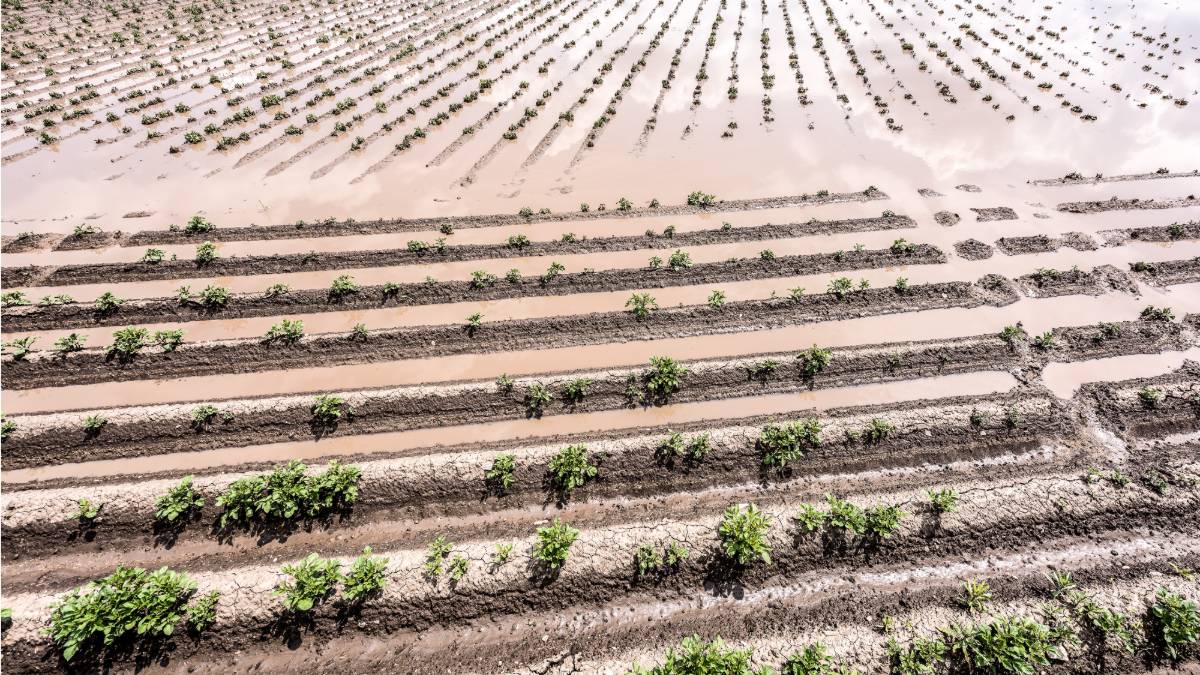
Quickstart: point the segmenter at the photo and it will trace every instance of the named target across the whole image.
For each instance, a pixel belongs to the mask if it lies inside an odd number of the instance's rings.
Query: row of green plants
[[[887,637],[882,657],[894,675],[929,675],[946,672],[1028,675],[1071,660],[1071,652],[1087,641],[1097,641],[1104,650],[1132,655],[1141,651],[1153,658],[1177,663],[1200,638],[1200,613],[1197,604],[1160,586],[1141,621],[1100,606],[1082,591],[1070,591],[1071,596],[1061,600],[1062,589],[1052,590],[1052,598],[1059,602],[1042,605],[1040,618],[1003,613],[978,622],[954,623],[938,628],[937,634],[903,643],[895,637],[895,619],[885,615],[882,628]],[[662,664],[649,668],[634,663],[630,675],[694,675],[701,673],[735,675],[857,675],[857,671],[831,654],[822,642],[809,643],[783,660],[777,669],[754,658],[753,649],[730,646],[718,636],[710,641],[695,635],[684,638],[678,648],[669,649]]]
[[[215,503],[222,509],[216,521],[220,528],[242,528],[268,524],[277,524],[322,517],[348,509],[358,500],[361,469],[332,460],[323,472],[309,474],[307,465],[297,460],[292,460],[267,473],[249,476],[235,480],[217,495]],[[194,487],[194,476],[188,475],[155,500],[154,519],[156,527],[171,529],[183,527],[198,516],[207,501]],[[104,505],[82,497],[79,501],[75,516],[82,524],[94,526]]]
[[[49,633],[67,661],[83,650],[114,647],[126,639],[170,636],[184,616],[191,631],[200,633],[215,621],[216,592],[195,598],[196,584],[183,574],[163,568],[155,572],[121,566],[115,573],[66,594],[52,606]],[[1050,628],[1031,620],[1002,618],[983,625],[943,627],[940,639],[918,639],[904,646],[889,636],[888,656],[896,673],[929,673],[958,658],[970,666],[996,672],[1033,672],[1027,666],[1043,666],[1060,657],[1056,650],[1077,638],[1064,620],[1053,620]],[[286,576],[274,589],[286,610],[303,615],[332,598],[341,584],[344,604],[355,605],[380,594],[386,586],[387,558],[374,557],[368,547],[344,575],[341,562],[314,554],[281,569]],[[897,530],[905,512],[895,505],[863,508],[829,494],[825,511],[806,504],[793,519],[802,532],[815,532],[822,527],[842,535],[849,533],[878,539],[889,537]],[[728,506],[717,526],[718,554],[736,567],[771,563],[770,518],[753,503]],[[1053,573],[1052,594],[1076,620],[1131,654],[1141,647],[1135,635],[1140,625],[1126,616],[1102,607],[1077,588],[1067,573]],[[1200,637],[1200,618],[1195,603],[1161,589],[1150,611],[1151,640],[1170,658],[1177,658]],[[552,576],[564,567],[581,532],[556,518],[551,525],[538,528],[531,554],[534,565]],[[676,541],[664,545],[640,544],[633,553],[633,566],[639,579],[673,573],[691,553]],[[472,561],[463,554],[452,555],[455,546],[440,535],[428,545],[423,573],[433,583],[445,575],[454,586],[468,573]],[[967,580],[958,603],[972,613],[984,612],[993,595],[985,581]],[[954,510],[958,496],[952,489],[929,490],[929,508],[938,514]],[[179,514],[199,505],[192,499],[164,499],[158,505],[160,514]],[[498,544],[489,559],[493,572],[510,560],[513,544]],[[264,513],[288,514],[288,507],[261,507]],[[293,488],[297,485],[294,474],[281,478]],[[999,661],[995,651],[999,645],[1009,645]],[[577,465],[563,475],[579,476]],[[666,667],[677,661],[669,653]],[[885,619],[885,632],[892,633]],[[698,672],[666,670],[653,672]]]

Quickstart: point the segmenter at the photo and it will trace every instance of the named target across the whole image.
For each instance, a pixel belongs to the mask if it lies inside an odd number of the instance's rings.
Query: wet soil
[[[33,425],[34,416],[13,418],[25,430],[10,437],[3,460],[6,469],[104,459],[255,445],[283,440],[353,434],[377,433],[520,418],[710,400],[990,370],[1035,371],[1049,361],[1072,361],[1185,348],[1186,335],[1179,323],[1138,321],[1114,325],[1115,330],[1103,331],[1096,327],[1067,327],[1053,330],[1054,343],[1031,350],[1016,342],[1008,344],[998,334],[956,339],[876,345],[832,350],[830,364],[813,377],[806,374],[807,358],[803,353],[768,354],[742,359],[687,362],[680,391],[665,397],[656,397],[643,388],[646,371],[639,369],[589,373],[550,374],[517,379],[508,391],[491,382],[473,382],[432,387],[408,387],[385,390],[340,391],[355,412],[351,418],[330,426],[314,425],[310,397],[296,396],[227,402],[219,408],[229,417],[198,426],[193,424],[191,406],[182,405],[107,411],[108,423],[98,435],[82,434],[75,417],[63,414],[40,416],[45,422]],[[546,387],[554,399],[543,406],[531,406],[530,393],[535,384]],[[586,394],[572,399],[564,392],[567,383],[587,379]]]
[[[969,209],[977,214],[976,220],[979,222],[989,222],[1005,220],[1014,220],[1018,217],[1015,211],[1008,207],[991,207],[979,208],[973,207]]]
[[[934,219],[939,225],[946,226],[953,226],[960,222],[961,218],[957,213],[946,211],[939,211],[934,214]]]
[[[994,249],[986,243],[973,238],[955,243],[954,248],[956,253],[961,257],[968,260],[982,260],[990,258],[994,253]]]
[[[1040,235],[1016,237],[1002,237],[996,241],[996,247],[1006,255],[1016,255],[1051,252],[1065,247],[1081,251],[1088,251],[1095,250],[1097,246],[1094,240],[1086,234],[1079,232],[1069,232],[1059,237],[1052,237],[1045,235]]]
[[[1085,214],[1091,214],[1112,211],[1151,210],[1196,207],[1199,203],[1194,195],[1189,195],[1185,197],[1170,199],[1156,199],[1152,198],[1144,199],[1136,198],[1124,199],[1113,197],[1108,200],[1071,202],[1061,203],[1056,206],[1057,210],[1070,213]]]
[[[557,347],[754,330],[855,317],[952,307],[1003,306],[1018,299],[1009,281],[991,274],[976,283],[952,282],[911,286],[902,293],[890,288],[849,292],[841,301],[831,292],[797,297],[729,302],[722,306],[684,306],[659,309],[640,321],[627,311],[484,323],[475,329],[465,325],[442,325],[369,331],[365,338],[350,334],[325,334],[309,336],[292,345],[270,343],[260,340],[233,340],[183,345],[173,352],[145,351],[126,362],[108,354],[106,349],[85,349],[65,357],[49,356],[6,361],[6,388],[21,389],[135,379],[159,379],[234,372],[253,372],[285,368],[390,361],[455,354]]]

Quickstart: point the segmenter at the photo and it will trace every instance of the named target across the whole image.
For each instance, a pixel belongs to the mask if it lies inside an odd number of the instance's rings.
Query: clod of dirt
[[[1050,237],[1046,235],[1038,235],[1022,237],[1004,237],[996,241],[996,246],[1007,255],[1017,255],[1050,252],[1066,247],[1081,251],[1089,251],[1096,250],[1098,244],[1089,236],[1080,232],[1069,232],[1059,237]]]
[[[981,260],[990,258],[994,253],[993,248],[987,244],[974,238],[959,242],[953,245],[957,254],[961,257],[968,260]]]
[[[944,226],[952,226],[957,224],[961,219],[957,213],[946,211],[939,211],[934,214],[934,218],[937,223]]]
[[[919,195],[925,197],[943,197],[944,195],[940,193],[935,190],[927,188],[921,188],[917,190]]]
[[[955,186],[955,189],[966,192],[971,193],[978,193],[983,192],[981,188],[975,185],[971,184],[962,184]]]
[[[1017,215],[1014,210],[1008,207],[996,207],[976,208],[972,207],[970,210],[974,211],[977,215],[977,221],[982,222],[1017,219]]]

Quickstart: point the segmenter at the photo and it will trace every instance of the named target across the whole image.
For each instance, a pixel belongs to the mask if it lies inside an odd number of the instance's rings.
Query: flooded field
[[[1193,672],[1200,662],[1200,256],[1200,7],[1183,0],[959,3],[934,0],[268,0],[98,3],[3,0],[0,150],[3,446],[0,453],[3,669],[15,672],[826,673],[1068,673]]]

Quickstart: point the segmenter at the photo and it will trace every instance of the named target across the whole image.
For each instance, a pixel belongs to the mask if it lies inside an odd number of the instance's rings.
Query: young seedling
[[[722,551],[729,560],[739,566],[745,566],[757,559],[766,564],[771,564],[771,547],[765,539],[771,524],[766,515],[760,511],[756,505],[748,504],[744,508],[738,505],[732,505],[727,508],[718,527],[718,531]]]
[[[155,509],[155,519],[163,523],[174,523],[182,517],[186,521],[190,514],[204,506],[205,500],[196,493],[192,485],[193,481],[193,475],[187,475],[175,486],[156,500]]]
[[[681,250],[675,250],[668,259],[668,266],[673,271],[679,271],[690,268],[694,265],[688,253]]]
[[[483,270],[477,270],[472,273],[472,279],[469,285],[475,289],[483,289],[495,285],[498,281],[498,277]]]
[[[485,482],[493,491],[501,494],[508,491],[515,482],[515,455],[510,453],[501,453],[494,459],[491,468],[485,472]]]
[[[341,566],[337,560],[321,558],[317,553],[311,553],[298,563],[285,565],[281,571],[292,578],[281,581],[273,593],[283,596],[283,603],[286,608],[297,613],[304,613],[309,611],[334,593],[336,585],[342,581]]]
[[[467,317],[465,326],[468,336],[473,337],[475,333],[482,325],[482,313],[476,312]]]
[[[493,569],[497,569],[507,563],[515,546],[511,543],[496,543],[489,562]]]
[[[1005,326],[999,334],[1000,339],[1010,346],[1014,350],[1019,341],[1026,339],[1026,333],[1020,323],[1017,324]]]
[[[527,415],[531,417],[540,417],[545,407],[553,402],[554,398],[550,391],[545,385],[540,382],[535,382],[529,386],[525,399]]]
[[[187,223],[184,229],[186,234],[200,234],[209,232],[215,229],[215,225],[199,215],[194,215]]]
[[[467,573],[469,568],[469,560],[464,556],[460,554],[456,554],[449,562],[447,569],[447,576],[453,586],[461,581]]]
[[[711,207],[716,203],[716,199],[715,195],[705,193],[701,191],[693,191],[688,196],[686,202],[688,206],[703,208]]]
[[[1038,349],[1043,351],[1048,350],[1053,347],[1055,341],[1053,331],[1047,331],[1042,334],[1034,336],[1032,342],[1033,346]]]
[[[426,561],[424,565],[424,573],[426,577],[432,580],[436,580],[443,572],[443,563],[450,554],[453,548],[453,544],[447,541],[443,535],[439,535],[427,547]]]
[[[713,290],[707,301],[709,306],[715,309],[720,309],[725,305],[727,297],[723,291],[719,290]]]
[[[155,332],[153,338],[155,344],[165,352],[172,352],[176,351],[183,341],[183,330],[179,329],[169,329]]]
[[[949,487],[937,490],[928,490],[927,493],[930,500],[930,507],[934,513],[941,514],[953,512],[956,508],[959,497],[958,493]]]
[[[983,611],[988,603],[993,599],[989,584],[985,581],[981,580],[965,580],[963,587],[963,596],[959,601],[962,606],[972,613],[979,613]]]
[[[898,530],[901,522],[906,514],[899,505],[888,505],[868,508],[864,510],[865,522],[865,534],[875,540],[888,538]]]
[[[829,527],[843,534],[848,533],[861,534],[866,531],[867,522],[866,513],[862,508],[847,501],[838,498],[831,494],[827,494],[826,499],[829,508],[829,512],[826,521]]]
[[[496,383],[498,391],[505,393],[510,393],[513,391],[515,384],[515,380],[506,374],[503,374],[497,378]]]
[[[651,367],[642,377],[646,390],[655,400],[666,401],[670,395],[678,391],[681,385],[681,379],[689,373],[688,369],[669,357],[658,356],[650,358]]]
[[[220,597],[220,591],[212,591],[193,600],[187,607],[187,626],[190,631],[197,634],[202,633],[214,624],[216,620],[216,607]]]
[[[815,533],[825,524],[827,517],[826,513],[809,504],[802,504],[800,510],[793,518],[797,526],[803,533],[810,534]]]
[[[107,317],[118,311],[124,300],[116,296],[110,292],[105,292],[94,301],[94,313],[98,316],[103,317]]]
[[[806,380],[811,380],[828,366],[832,355],[832,350],[825,348],[821,348],[814,344],[810,349],[802,351],[797,357],[800,361],[800,366],[802,377]]]
[[[229,301],[230,295],[228,289],[220,286],[213,285],[209,285],[199,294],[201,306],[210,311],[218,310],[225,307]]]
[[[599,469],[588,461],[586,444],[568,445],[550,460],[548,467],[549,483],[563,498],[567,497],[575,490],[597,475]]]
[[[537,542],[533,548],[533,558],[550,570],[558,570],[566,563],[572,546],[578,538],[580,532],[556,518],[551,526],[537,529]]]
[[[294,345],[300,341],[304,335],[304,324],[302,320],[298,320],[282,319],[280,323],[273,325],[264,336],[264,342],[269,344],[278,342],[279,343],[289,345]]]
[[[102,414],[94,414],[86,417],[83,423],[83,427],[86,437],[91,438],[96,437],[107,424],[107,420]]]
[[[290,288],[287,284],[277,283],[268,287],[264,292],[264,297],[273,298],[282,296],[287,294],[290,292]],[[385,292],[388,284],[385,284]]]
[[[650,544],[643,544],[636,549],[634,559],[637,575],[641,577],[646,577],[658,572],[663,567],[663,559],[660,553]]]
[[[1159,588],[1156,593],[1155,600],[1150,609],[1155,639],[1163,653],[1172,660],[1179,660],[1184,649],[1200,640],[1200,611],[1195,603],[1165,588]]]
[[[363,549],[362,555],[356,558],[351,567],[350,571],[344,578],[343,593],[351,602],[358,603],[381,593],[386,584],[386,576],[387,562],[386,558],[372,556],[373,550],[368,546]]]
[[[822,643],[817,642],[806,646],[800,652],[794,652],[783,664],[780,671],[780,675],[849,675],[853,672],[840,666],[836,660],[826,652],[826,648]]]
[[[81,524],[91,524],[96,520],[103,506],[102,504],[94,502],[86,498],[80,498],[77,503],[77,507],[75,517]]]
[[[361,287],[349,275],[341,275],[333,280],[327,294],[329,299],[334,302],[338,301],[350,295],[360,293]]]
[[[369,331],[364,323],[357,323],[352,327],[351,336],[351,340],[362,341],[366,341],[369,337]]]
[[[880,443],[890,435],[894,428],[888,421],[880,418],[875,418],[870,421],[867,428],[862,433],[862,437],[865,443],[872,444]]]
[[[658,310],[658,305],[655,299],[649,293],[634,293],[626,303],[625,306],[630,309],[633,314],[639,322],[648,318],[652,312]]]
[[[339,396],[330,394],[323,394],[316,397],[311,407],[312,423],[315,427],[324,428],[331,428],[336,426],[344,417],[349,418],[354,415],[354,408],[346,403],[345,399]]]
[[[195,263],[199,266],[203,267],[219,257],[216,247],[211,241],[206,241],[197,246],[194,259]]]
[[[25,306],[30,304],[23,291],[5,291],[0,294],[0,307],[6,307]]]
[[[149,333],[148,329],[137,327],[128,327],[117,331],[113,335],[113,342],[106,351],[110,357],[115,356],[120,360],[124,362],[131,360],[146,346]]]
[[[1149,409],[1157,408],[1163,399],[1163,393],[1160,389],[1152,387],[1145,387],[1138,391],[1138,397],[1143,406]]]
[[[162,249],[152,248],[148,248],[144,254],[141,261],[150,264],[157,264],[161,262],[165,259],[165,253]]]
[[[817,446],[820,442],[821,425],[814,417],[800,421],[796,421],[783,425],[770,424],[763,428],[757,441],[758,448],[762,454],[762,466],[783,469],[789,464],[802,458],[806,450]]]
[[[540,278],[540,283],[544,286],[548,284],[566,269],[564,265],[555,261],[551,263],[547,270]]]
[[[34,343],[39,339],[35,336],[25,336],[27,337],[17,338],[3,343],[3,347],[6,353],[10,355],[14,361],[19,361],[24,359],[30,352]]]
[[[569,404],[577,404],[583,400],[587,393],[587,390],[591,385],[593,381],[587,378],[577,378],[569,382],[564,386],[563,393],[563,400]]]
[[[827,291],[835,296],[839,300],[844,299],[849,293],[853,291],[853,284],[852,280],[846,277],[837,277],[829,282]]]
[[[1175,317],[1171,308],[1167,307],[1157,308],[1153,306],[1148,306],[1142,310],[1140,317],[1142,321],[1161,321],[1168,322],[1173,321]]]

